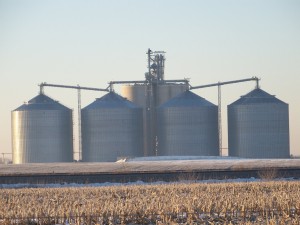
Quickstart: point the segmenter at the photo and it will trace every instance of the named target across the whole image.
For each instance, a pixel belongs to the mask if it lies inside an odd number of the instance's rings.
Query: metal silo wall
[[[137,84],[139,85],[122,85],[121,90],[121,95],[139,106],[144,107],[146,107],[146,94],[147,92],[146,85],[142,84],[141,85]]]
[[[287,104],[265,103],[267,104],[245,104],[228,106],[228,126],[229,156],[233,156],[249,158],[290,158],[289,143],[289,112]]]
[[[188,90],[188,85],[186,84],[161,84],[157,86],[157,95],[156,106],[159,106],[172,98]]]
[[[158,155],[165,156],[207,156],[216,156],[219,154],[218,147],[218,114],[216,106],[204,106],[202,107],[163,107],[158,109]]]
[[[149,123],[149,115],[147,118],[147,112],[146,108],[147,100],[147,86],[143,84],[139,85],[123,85],[121,88],[121,95],[125,98],[126,98],[142,108],[142,117],[143,123],[142,121],[143,130],[143,134],[144,134],[142,138],[143,142],[143,156],[148,156],[151,151],[152,146],[151,141],[151,136],[147,129],[149,127],[147,127]]]
[[[66,162],[73,162],[73,137],[72,110],[29,110],[27,111],[14,111],[11,113],[12,119],[12,138],[13,160],[13,164],[30,163]]]
[[[143,140],[144,149],[143,147],[144,156],[155,155],[156,133],[156,127],[155,129],[156,121],[156,107],[157,107],[170,99],[183,92],[187,90],[188,88],[187,84],[174,84],[156,84],[152,86],[152,90],[151,101],[153,105],[152,111],[147,110],[147,87],[145,84],[127,85],[123,85],[121,88],[121,95],[139,106],[143,107],[143,131],[144,135]]]
[[[156,107],[160,105],[179,94],[184,92],[184,91],[188,90],[188,85],[186,84],[158,84],[154,87],[157,89],[152,91],[157,93],[154,94],[156,97],[155,103]],[[137,84],[139,85],[123,85],[121,89],[121,95],[129,100],[142,107],[146,107],[146,102],[147,90],[146,85],[142,84],[141,85]]]
[[[97,109],[92,109],[82,110],[82,146],[83,162],[104,162],[115,161],[120,157],[135,157],[142,156],[143,143],[142,138],[143,138],[142,121],[142,109],[138,108],[133,109],[129,108],[101,108]]]

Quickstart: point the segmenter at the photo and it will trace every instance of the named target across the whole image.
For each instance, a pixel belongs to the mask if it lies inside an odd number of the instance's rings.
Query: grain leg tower
[[[144,140],[144,156],[150,156],[157,155],[157,143],[156,136],[157,138],[156,117],[156,108],[160,105],[179,94],[189,89],[188,80],[185,79],[181,80],[164,80],[165,58],[165,52],[161,51],[151,51],[149,48],[147,52],[148,62],[148,70],[145,74],[145,81],[142,83],[136,83],[123,85],[121,89],[122,96],[135,103],[143,108],[143,118]]]

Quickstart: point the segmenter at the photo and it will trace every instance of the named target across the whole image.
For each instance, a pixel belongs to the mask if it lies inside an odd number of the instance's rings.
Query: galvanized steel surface
[[[11,113],[12,121],[12,138],[13,164],[28,163],[62,162],[73,162],[73,145],[72,110],[60,104],[42,93],[25,104],[19,107]]]
[[[83,162],[102,162],[115,161],[120,157],[133,157],[142,156],[143,152],[142,108],[138,107],[131,102],[114,93],[109,93],[82,109],[82,146]]]
[[[158,155],[164,156],[173,155],[196,156],[216,156],[219,154],[218,137],[218,117],[217,106],[189,91],[187,91],[170,100],[159,107],[157,116],[158,120],[157,128],[158,134]]]
[[[127,85],[123,85],[121,90],[122,96],[142,107],[143,107],[143,124],[144,138],[143,136],[144,142],[144,156],[155,155],[156,131],[155,124],[156,126],[156,108],[163,103],[167,101],[177,95],[187,90],[188,88],[187,84],[182,84],[170,83],[166,84],[162,83],[151,85],[151,89],[147,89],[147,85],[143,84]],[[151,101],[152,108],[151,111],[147,105],[147,101]]]
[[[125,98],[139,106],[144,107],[146,107],[146,94],[147,92],[146,85],[142,84],[137,84],[133,85],[122,85],[121,88],[121,95]]]
[[[289,114],[288,105],[271,95],[260,89],[255,89],[228,106],[228,131],[229,151],[229,155],[233,156],[249,158],[290,158],[289,141]]]
[[[174,97],[188,90],[188,88],[187,84],[162,84],[157,86],[157,96],[156,105],[157,107]]]
[[[157,107],[172,98],[181,93],[182,93],[188,89],[188,88],[187,84],[177,84],[173,83],[167,84],[161,84],[159,83],[155,85],[156,90],[153,90],[153,96],[155,96],[155,107]],[[123,85],[121,89],[121,95],[131,101],[140,106],[145,107],[146,107],[147,89],[145,84],[137,84],[133,85]]]

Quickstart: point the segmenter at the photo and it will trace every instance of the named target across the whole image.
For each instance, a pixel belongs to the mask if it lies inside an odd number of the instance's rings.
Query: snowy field
[[[103,173],[113,173],[111,174],[138,172],[148,172],[188,171],[234,171],[253,170],[257,169],[262,170],[288,168],[300,169],[300,159],[242,159],[225,157],[196,157],[150,157],[144,158],[136,158],[138,159],[108,163],[81,163],[76,162],[72,163],[38,163],[14,165],[0,165],[0,176],[10,175],[51,174],[64,174],[68,175],[75,174],[83,175]],[[96,183],[80,184],[76,183],[30,184],[25,183],[19,184],[0,184],[0,189],[11,188],[50,188],[73,187],[92,187],[115,186],[166,184],[167,182],[162,181],[154,182],[150,182],[135,181],[137,182],[117,183],[106,182],[104,183]],[[250,182],[258,182],[262,180],[257,178],[223,179],[223,180],[210,179],[206,180],[196,180],[196,178],[190,177],[182,177],[179,182],[184,183],[188,182],[199,183],[227,183]],[[276,179],[281,181],[300,180],[292,177],[287,178]]]
[[[145,172],[144,171],[154,172],[157,171],[202,171],[214,171],[223,170],[236,171],[249,169],[286,168],[300,168],[300,159],[250,159],[220,158],[185,160],[171,160],[161,159],[157,161],[151,161],[149,157],[149,161],[141,160],[123,162],[101,163],[85,163],[81,162],[67,163],[42,163],[20,164],[16,165],[12,164],[6,165],[4,164],[0,165],[0,175],[19,174],[47,174],[51,173],[60,174],[71,174],[116,173]]]
[[[197,183],[201,184],[224,183],[241,183],[260,182],[265,181],[267,180],[265,179],[260,179],[252,177],[252,178],[225,179],[220,180],[216,179],[202,180],[183,180],[176,182],[167,182],[163,181],[151,182],[145,182],[141,181],[122,183],[110,183],[112,182],[98,183],[83,184],[73,183],[63,183],[57,184],[59,183],[51,184],[25,184],[27,183],[21,184],[0,184],[0,189],[8,189],[31,188],[64,188],[69,187],[73,188],[94,187],[102,187],[125,186],[139,186],[144,185],[142,186],[151,185],[176,184],[180,184]],[[296,178],[290,177],[292,178],[281,178],[269,180],[266,181],[296,181],[298,180],[300,183],[300,180]]]

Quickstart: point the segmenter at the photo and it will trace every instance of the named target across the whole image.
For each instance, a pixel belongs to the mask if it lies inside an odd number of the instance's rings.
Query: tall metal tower
[[[165,52],[163,51],[154,51],[154,52],[150,49],[149,48],[146,54],[148,55],[148,73],[146,73],[146,80],[153,80],[160,81],[164,80],[164,76],[165,58]]]

